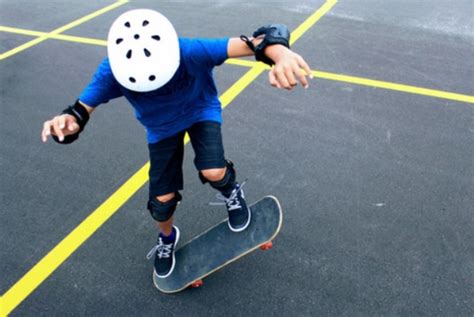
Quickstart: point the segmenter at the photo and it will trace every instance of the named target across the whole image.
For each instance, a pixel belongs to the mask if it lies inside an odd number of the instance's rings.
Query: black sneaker
[[[160,235],[159,234],[157,244],[148,252],[147,258],[150,259],[155,255],[154,266],[154,275],[159,278],[165,278],[171,275],[174,269],[175,265],[175,256],[174,251],[175,247],[179,241],[180,233],[179,229],[175,226],[173,226],[175,237],[174,241],[165,241],[165,238]]]
[[[236,186],[229,197],[226,197],[221,194],[218,194],[217,198],[223,200],[226,206],[229,215],[228,224],[231,231],[236,232],[240,232],[246,229],[250,223],[251,217],[251,212],[246,203],[244,193],[241,186],[237,183]]]

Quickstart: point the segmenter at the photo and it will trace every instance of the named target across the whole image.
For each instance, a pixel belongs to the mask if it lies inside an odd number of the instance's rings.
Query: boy
[[[135,107],[136,118],[146,127],[150,159],[148,208],[160,231],[157,244],[149,253],[149,257],[155,256],[154,273],[158,278],[166,278],[172,273],[175,265],[174,249],[178,242],[180,233],[178,228],[173,225],[173,215],[178,204],[182,198],[179,191],[183,189],[182,165],[184,150],[184,134],[188,132],[195,154],[194,162],[202,182],[207,183],[220,192],[219,198],[225,203],[228,213],[228,224],[231,231],[240,232],[246,229],[251,219],[251,212],[246,203],[241,185],[236,180],[236,172],[232,162],[225,159],[221,133],[221,107],[212,74],[213,67],[221,64],[228,58],[256,55],[256,59],[274,66],[269,73],[270,85],[291,90],[299,80],[304,87],[308,87],[306,76],[311,76],[310,69],[302,57],[289,50],[289,32],[286,26],[275,24],[258,29],[249,40],[245,35],[238,38],[206,39],[179,39],[170,21],[158,12],[144,9],[125,12],[113,23],[108,36],[108,56],[99,66],[91,82],[84,90],[74,105],[67,108],[59,115],[44,123],[42,134],[43,143],[50,134],[57,143],[68,144],[76,140],[84,128],[91,114],[98,105],[123,96]]]

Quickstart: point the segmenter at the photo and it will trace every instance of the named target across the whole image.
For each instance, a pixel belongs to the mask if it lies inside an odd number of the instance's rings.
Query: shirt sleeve
[[[193,60],[195,64],[211,67],[220,65],[228,58],[228,54],[227,50],[228,46],[229,38],[221,38],[217,39],[196,39],[190,40],[188,52],[189,58]]]
[[[92,107],[96,107],[103,103],[107,103],[109,100],[123,96],[123,94],[119,84],[115,79],[111,70],[108,58],[106,58],[98,67],[91,81],[85,89],[84,89],[78,99],[87,105]]]

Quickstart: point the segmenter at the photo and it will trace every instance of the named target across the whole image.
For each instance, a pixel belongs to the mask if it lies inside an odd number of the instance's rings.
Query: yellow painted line
[[[470,103],[474,103],[474,96],[455,93],[431,89],[407,85],[376,80],[369,79],[351,76],[332,73],[319,71],[312,71],[312,74],[316,77],[331,80],[373,87],[386,89],[415,94],[463,102]]]
[[[40,261],[32,268],[2,296],[3,312],[9,313],[19,304],[51,274],[56,270],[61,263],[66,259],[106,221],[140,188],[146,183],[149,166],[148,162],[141,168],[128,180],[111,196],[92,213],[57,245]]]
[[[4,312],[3,306],[3,302],[1,296],[0,299],[0,317],[5,317],[7,316],[6,312]]]
[[[4,53],[0,54],[0,60],[6,59],[6,58],[11,56],[26,49],[42,42],[47,38],[37,38],[35,39],[30,41],[26,43],[8,51]]]
[[[262,73],[264,69],[263,65],[259,64],[252,68],[243,76],[236,82],[235,82],[231,88],[221,95],[220,99],[223,109],[234,100],[242,91]]]
[[[115,192],[60,242],[5,293],[2,297],[2,313],[8,314],[12,311],[24,300],[46,279],[73,253],[88,239],[114,214],[148,181],[148,176],[149,162],[142,167]],[[266,65],[259,63],[255,63],[255,65],[219,97],[223,108],[227,107],[242,91],[266,69]],[[306,23],[306,30],[310,27]],[[188,136],[185,143],[189,142]],[[314,20],[313,24],[318,21]]]
[[[43,32],[31,30],[16,28],[4,26],[0,26],[0,31],[5,32],[11,33],[24,35],[37,37],[44,36],[48,34],[47,32]]]
[[[0,55],[0,60],[7,58],[44,41],[51,37],[70,29],[75,27],[96,17],[114,9],[128,2],[128,0],[121,0],[85,16],[70,23],[56,29],[39,37],[19,46],[4,53]]]
[[[53,34],[49,33],[23,29],[8,27],[4,26],[0,26],[0,32],[5,32],[24,35],[30,36],[41,37],[45,37],[48,39],[54,39],[72,42],[102,46],[106,46],[108,41],[98,39],[83,37],[75,36],[60,34]]]
[[[371,87],[397,91],[444,99],[468,103],[474,103],[474,96],[426,88],[403,84],[396,83],[365,78],[320,71],[312,70],[313,77],[335,81],[346,82],[351,84],[362,85]],[[252,67],[260,63],[253,61],[238,59],[229,59],[226,63],[228,64],[247,67]],[[262,65],[267,71],[271,68],[266,65]]]
[[[129,2],[127,1],[129,0],[122,0],[114,3],[108,6],[94,12],[88,15],[74,21],[68,24],[56,29],[49,33],[55,34],[58,34],[75,27],[103,14],[123,5]]]
[[[253,67],[257,64],[259,64],[258,62],[254,61],[247,60],[234,58],[230,58],[225,61],[226,64],[240,66],[249,67]],[[268,67],[269,70],[270,68],[270,67],[264,64],[261,64]]]
[[[66,35],[62,34],[50,34],[52,35],[48,35],[48,38],[67,41],[72,42],[95,45],[102,46],[107,46],[107,41],[98,39],[82,37]]]
[[[337,0],[328,0],[315,12],[308,18],[296,29],[292,32],[291,31],[290,45],[293,45],[301,36],[327,13],[337,2]]]

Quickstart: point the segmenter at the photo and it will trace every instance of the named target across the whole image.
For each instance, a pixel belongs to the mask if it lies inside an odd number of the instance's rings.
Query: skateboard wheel
[[[272,241],[268,241],[270,242],[267,242],[261,245],[260,248],[260,249],[266,251],[264,250],[268,250],[271,249],[273,245]]]
[[[198,288],[202,286],[203,284],[203,280],[201,279],[202,280],[198,280],[191,284],[191,287],[194,288]]]

